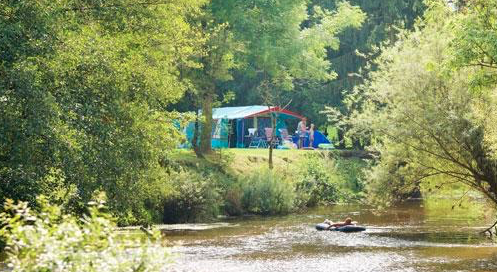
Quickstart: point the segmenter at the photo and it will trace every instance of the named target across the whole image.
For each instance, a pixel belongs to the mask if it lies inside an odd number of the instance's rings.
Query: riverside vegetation
[[[136,237],[117,233],[113,220],[105,210],[103,198],[100,196],[98,201],[90,203],[86,214],[81,218],[64,214],[58,206],[49,204],[47,199],[43,196],[36,198],[40,207],[38,211],[30,209],[26,202],[17,204],[7,200],[3,208],[4,212],[0,214],[0,235],[4,240],[7,257],[6,265],[9,271],[18,272],[51,271],[82,271],[86,272],[107,271],[121,272],[132,271],[165,271],[171,260],[169,251],[163,246],[158,232],[150,232],[148,236]]]
[[[266,157],[258,155],[250,150],[240,150],[238,151],[222,151],[224,155],[214,155],[207,159],[196,159],[192,152],[181,151],[175,156],[176,160],[173,167],[179,174],[175,176],[170,185],[175,191],[168,197],[164,198],[165,207],[163,217],[165,222],[170,223],[203,221],[215,218],[216,215],[232,215],[255,214],[267,215],[284,214],[304,208],[350,201],[361,197],[363,185],[360,180],[361,170],[366,166],[365,162],[359,159],[334,159],[329,157],[324,153],[292,151],[276,151],[275,169],[271,171],[265,166]]]

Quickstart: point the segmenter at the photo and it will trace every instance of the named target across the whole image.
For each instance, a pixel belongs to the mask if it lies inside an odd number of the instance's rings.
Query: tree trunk
[[[337,148],[340,149],[345,149],[344,133],[343,132],[339,127],[337,130],[338,143]]]
[[[192,146],[195,153],[198,158],[204,158],[203,154],[201,153],[198,145],[199,123],[199,114],[197,109],[196,114],[196,116],[194,126],[194,132],[192,140]]]
[[[200,150],[201,154],[207,154],[212,152],[211,144],[212,142],[212,128],[213,124],[212,113],[212,107],[213,99],[212,94],[208,93],[203,96],[202,107],[202,113],[203,119],[201,131]]]
[[[273,140],[275,136],[275,117],[270,111],[271,121],[271,127],[272,129],[271,136],[269,144],[269,154],[268,163],[269,169],[273,169]]]

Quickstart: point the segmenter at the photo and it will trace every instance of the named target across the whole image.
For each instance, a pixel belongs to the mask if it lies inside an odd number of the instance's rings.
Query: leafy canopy
[[[256,81],[268,80],[274,86],[285,89],[292,89],[294,79],[301,78],[314,78],[320,80],[330,80],[336,76],[331,70],[330,63],[326,58],[327,48],[337,48],[339,43],[335,35],[347,27],[359,27],[365,19],[365,14],[361,12],[359,8],[344,2],[339,5],[336,11],[331,12],[318,8],[313,16],[309,15],[307,8],[307,1],[303,0],[296,1],[290,0],[277,1],[259,0],[244,1],[230,0],[228,1],[212,1],[218,17],[226,20],[231,27],[236,38],[244,43],[245,47],[243,58],[245,65],[243,71],[250,78]],[[302,28],[302,23],[310,21],[311,26]]]
[[[357,90],[359,95],[365,95],[363,100],[351,100],[360,103],[360,110],[355,111],[348,123],[364,137],[371,137],[374,143],[372,148],[380,154],[379,159],[368,175],[369,190],[374,201],[383,202],[392,202],[406,197],[423,182],[429,182],[438,187],[455,182],[466,185],[482,193],[493,203],[497,203],[497,164],[489,144],[484,138],[490,128],[482,121],[481,110],[494,107],[495,100],[489,99],[488,94],[479,94],[471,91],[471,76],[480,72],[472,67],[462,67],[456,70],[449,64],[458,57],[452,53],[451,42],[458,37],[453,30],[454,24],[460,23],[459,18],[440,1],[432,1],[423,21],[418,24],[414,32],[405,34],[394,46],[386,49],[377,61],[378,71],[372,73],[369,80]]]
[[[45,193],[56,199],[60,196],[67,198],[72,210],[79,211],[97,189],[106,191],[109,197],[109,205],[127,224],[157,216],[147,213],[144,198],[153,203],[165,190],[154,188],[164,176],[161,164],[168,151],[175,147],[181,137],[172,120],[181,120],[177,114],[166,110],[167,106],[181,98],[190,82],[181,77],[181,69],[200,65],[194,60],[195,49],[203,44],[198,29],[190,24],[189,19],[200,14],[205,1],[184,0],[152,1],[142,4],[130,0],[92,1],[12,1],[0,3],[0,46],[1,50],[0,83],[0,201],[9,198],[29,201],[34,205],[36,194]]]

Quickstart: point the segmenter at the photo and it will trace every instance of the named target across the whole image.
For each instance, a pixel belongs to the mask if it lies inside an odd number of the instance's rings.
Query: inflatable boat
[[[320,223],[316,225],[316,229],[321,231],[322,230],[338,231],[343,232],[357,232],[364,231],[367,229],[364,227],[354,225],[350,225],[339,227],[334,227],[330,228],[328,224],[324,223]]]

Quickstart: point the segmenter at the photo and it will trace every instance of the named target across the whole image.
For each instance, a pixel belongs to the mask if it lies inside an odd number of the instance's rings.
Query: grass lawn
[[[212,154],[206,157],[207,160],[201,160],[197,158],[192,150],[177,150],[172,154],[171,159],[180,162],[192,164],[199,163],[210,163],[214,164],[227,163],[233,171],[238,174],[247,174],[257,170],[268,165],[268,159],[269,149],[240,149],[227,149],[217,150]],[[293,164],[297,162],[306,154],[324,151],[310,150],[283,150],[273,149],[273,162],[275,169],[284,170],[289,170]]]

